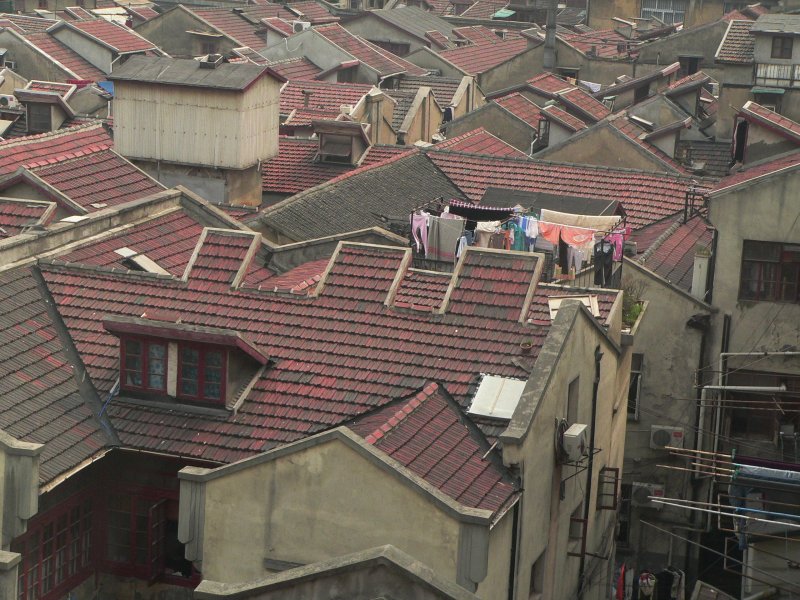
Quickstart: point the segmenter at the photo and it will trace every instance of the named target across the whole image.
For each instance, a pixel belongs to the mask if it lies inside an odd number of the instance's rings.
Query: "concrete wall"
[[[749,544],[743,560],[745,564],[745,574],[763,581],[757,581],[749,577],[742,577],[743,594],[754,595],[775,587],[779,590],[777,594],[768,594],[764,597],[780,600],[788,600],[795,595],[791,590],[800,588],[800,570],[791,567],[787,564],[790,560],[796,565],[800,560],[800,551],[795,544],[779,540],[762,539],[756,542]]]
[[[6,59],[16,63],[16,73],[28,80],[39,80],[61,82],[74,78],[74,74],[70,73],[24,42],[22,38],[8,29],[0,28],[0,46],[7,49]]]
[[[752,86],[752,67],[750,67],[750,83],[745,85],[735,84],[727,84],[723,83],[720,87],[720,95],[718,101],[718,106],[717,119],[715,125],[715,131],[718,139],[732,139],[735,118],[736,114],[747,101],[754,99],[750,90]]]
[[[792,54],[791,58],[774,58],[771,56],[772,52],[772,45],[774,36],[767,34],[759,34],[754,36],[754,63],[766,63],[780,65],[791,65],[800,63],[800,44],[797,37],[794,38],[794,42],[792,46]]]
[[[517,118],[495,103],[491,103],[479,109],[448,123],[446,127],[447,138],[451,138],[464,134],[477,128],[482,127],[505,142],[526,153],[530,151],[531,143],[536,140],[537,130]]]
[[[460,524],[413,489],[341,441],[332,440],[205,482],[203,550],[202,572],[205,578],[222,582],[248,581],[263,577],[273,571],[264,560],[308,564],[388,543],[420,560],[445,579],[455,581]],[[239,500],[234,508],[230,507],[232,494]],[[245,540],[248,544],[246,552],[241,546]]]
[[[602,352],[595,427],[595,447],[603,449],[594,457],[587,542],[587,551],[603,556],[613,552],[613,539],[616,516],[612,510],[597,510],[597,481],[600,468],[605,466],[622,468],[625,428],[625,406],[629,369],[629,353],[618,354],[602,333],[591,324],[590,317],[572,303],[564,303],[561,308],[536,362],[533,376],[528,383],[509,427],[501,438],[504,445],[504,461],[520,470],[525,494],[520,509],[520,531],[516,588],[518,598],[528,598],[532,566],[544,553],[544,582],[541,599],[564,600],[577,598],[580,559],[566,554],[580,551],[579,540],[569,538],[570,517],[585,499],[587,471],[576,475],[576,467],[557,463],[553,441],[555,421],[567,417],[567,400],[570,383],[579,378],[578,423],[591,424],[595,347],[599,345]],[[586,556],[586,598],[606,598],[607,562]],[[621,300],[611,314],[609,333],[619,338]],[[561,482],[574,474],[564,485],[562,501],[559,491]]]
[[[436,102],[429,87],[420,87],[413,103],[400,127],[397,137],[397,144],[411,145],[418,141],[430,143],[434,134],[438,132],[443,120],[443,112]]]
[[[15,89],[19,89],[24,88],[28,81],[27,79],[15,72],[7,68],[0,69],[0,94],[13,94]],[[2,38],[4,31],[0,31],[0,38]]]
[[[110,74],[115,54],[109,49],[68,27],[62,27],[51,33],[51,35],[66,45],[77,53],[87,61],[102,71],[106,74]]]
[[[342,26],[352,33],[375,43],[386,42],[396,44],[409,44],[409,53],[423,47],[430,47],[430,42],[425,42],[377,17],[373,16],[370,12],[366,12],[354,20],[343,23]]]
[[[244,92],[121,81],[116,82],[113,108],[115,149],[126,157],[166,161],[207,167],[241,169],[277,154],[279,115],[279,81],[265,74]]]
[[[656,464],[670,464],[680,467],[685,466],[685,461],[671,457],[667,451],[650,449],[651,425],[684,427],[684,447],[692,447],[694,442],[696,381],[692,374],[703,365],[701,356],[703,332],[686,324],[693,315],[709,315],[711,308],[672,286],[657,275],[626,258],[623,270],[623,287],[648,302],[646,313],[636,331],[632,352],[643,355],[638,419],[629,419],[626,436],[623,481],[662,484],[667,496],[691,499],[691,488],[686,473],[656,468]],[[629,547],[617,549],[617,560],[627,564],[637,572],[646,569],[657,571],[669,563],[683,569],[691,549],[689,545],[641,524],[642,520],[659,520],[661,528],[670,529],[691,526],[691,513],[670,507],[632,507],[629,522]],[[674,533],[684,536],[679,528]]]
[[[392,126],[392,120],[395,104],[394,100],[378,90],[374,88],[364,96],[354,108],[350,115],[355,120],[370,125],[369,137],[372,144],[397,144],[397,134]]]
[[[797,143],[788,140],[784,137],[756,123],[750,123],[748,128],[744,159],[745,165],[761,161],[770,157],[790,151],[797,148]]]
[[[495,91],[504,89],[524,82],[542,72],[543,45],[525,51],[497,66],[478,75],[477,79],[478,85],[484,94],[490,94]]]
[[[12,540],[26,531],[27,521],[37,513],[38,507],[39,459],[43,444],[23,442],[0,430],[0,513],[2,520],[0,527],[0,550],[7,551]]]
[[[202,55],[202,42],[206,39],[213,39],[191,34],[187,31],[205,31],[209,29],[208,25],[190,13],[182,7],[178,7],[141,24],[136,27],[136,32],[160,48],[170,56],[178,58],[190,58]],[[218,53],[228,55],[233,48],[240,46],[232,40],[224,36],[216,39]]]
[[[423,48],[409,54],[406,58],[411,63],[426,69],[437,69],[441,72],[441,76],[451,78],[460,78],[468,74],[455,66],[448,62],[433,51],[427,48]],[[480,79],[478,79],[478,84],[484,94],[488,93],[480,84]]]
[[[796,191],[800,185],[800,171],[795,169],[760,181],[757,185],[745,186],[725,194],[711,196],[709,218],[719,233],[714,274],[713,303],[720,310],[714,324],[712,351],[718,353],[721,347],[721,324],[723,315],[728,314],[732,319],[729,348],[730,352],[742,352],[760,349],[778,350],[785,345],[800,345],[800,304],[738,300],[743,240],[748,239],[800,244],[800,229],[797,225]],[[781,359],[769,368],[780,372],[792,369],[791,365]],[[759,363],[759,369],[767,370],[763,363]]]
[[[714,57],[727,29],[729,23],[725,21],[718,21],[698,27],[688,28],[663,38],[651,41],[641,46],[639,52],[638,63],[651,64],[662,67],[678,61],[681,56],[695,56],[700,58],[699,69],[711,75],[710,68],[714,69]]]

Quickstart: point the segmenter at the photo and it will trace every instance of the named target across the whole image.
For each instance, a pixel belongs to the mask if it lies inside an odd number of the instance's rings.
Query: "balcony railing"
[[[800,88],[800,65],[784,64],[762,64],[756,64],[756,68],[755,85],[765,87],[792,88]]]

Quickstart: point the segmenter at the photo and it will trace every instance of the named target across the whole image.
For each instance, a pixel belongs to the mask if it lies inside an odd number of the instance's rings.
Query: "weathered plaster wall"
[[[526,153],[530,151],[531,143],[536,140],[536,130],[512,115],[507,111],[496,104],[491,103],[479,109],[448,123],[446,127],[447,137],[452,138],[469,132],[477,128],[482,127],[505,142]]]

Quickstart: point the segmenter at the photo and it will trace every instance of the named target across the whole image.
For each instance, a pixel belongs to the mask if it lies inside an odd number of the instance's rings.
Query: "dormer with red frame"
[[[175,315],[162,315],[155,311],[147,311],[139,318],[111,316],[103,320],[104,329],[119,338],[119,371],[120,393],[128,397],[160,402],[188,404],[235,411],[243,398],[266,367],[269,359],[261,350],[239,333],[232,330],[183,324]]]

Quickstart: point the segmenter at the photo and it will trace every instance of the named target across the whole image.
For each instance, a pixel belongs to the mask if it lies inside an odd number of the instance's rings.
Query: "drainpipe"
[[[586,555],[585,548],[588,535],[588,522],[590,511],[592,489],[593,467],[594,457],[597,402],[600,379],[600,371],[601,361],[603,354],[600,350],[599,344],[595,349],[594,357],[595,359],[595,375],[593,385],[591,423],[588,460],[587,469],[587,483],[585,495],[583,517],[584,521],[583,526],[583,531],[582,550],[580,558],[579,573],[579,599],[582,599],[584,595],[585,559]]]

